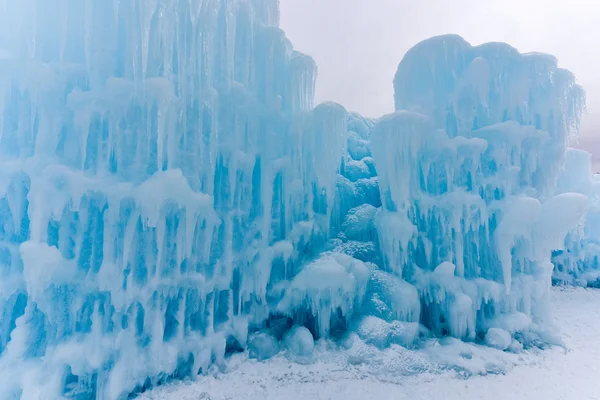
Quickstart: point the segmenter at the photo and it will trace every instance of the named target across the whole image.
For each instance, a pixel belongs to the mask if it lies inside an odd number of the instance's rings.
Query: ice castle
[[[586,96],[569,71],[558,68],[556,58],[543,54],[522,54],[506,44],[494,43],[473,47],[458,36],[436,37],[420,43],[405,55],[394,78],[396,112],[374,121],[349,112],[336,103],[313,104],[317,68],[311,57],[296,52],[279,27],[278,0],[0,0],[0,399],[122,399],[168,379],[193,376],[223,362],[225,354],[247,349],[250,334],[261,332],[280,341],[287,331],[308,341],[294,324],[306,327],[314,338],[340,338],[352,327],[364,332],[377,325],[415,327],[400,339],[403,344],[414,343],[421,331],[494,344],[493,335],[508,335],[508,345],[555,341],[548,295],[555,261],[558,277],[593,265],[594,228],[597,215],[588,155],[566,148],[577,131]]]

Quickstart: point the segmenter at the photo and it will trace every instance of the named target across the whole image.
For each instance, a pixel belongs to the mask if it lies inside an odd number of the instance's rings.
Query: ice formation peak
[[[546,130],[555,139],[565,141],[578,131],[581,114],[585,106],[585,91],[575,83],[575,78],[570,71],[559,68],[557,59],[551,55],[540,53],[530,53],[522,54],[506,43],[488,43],[478,46],[472,46],[458,35],[445,35],[428,39],[418,44],[408,51],[399,65],[394,80],[396,109],[419,112],[432,118],[437,127],[444,128],[450,133],[466,134],[475,126],[469,125],[462,126],[461,122],[474,123],[476,128],[510,120]],[[448,125],[447,116],[449,109],[454,114],[456,126]]]
[[[278,0],[219,0],[43,1],[3,1],[0,22],[0,387],[6,399],[73,398],[121,399],[171,378],[193,376],[223,362],[224,354],[247,347],[251,333],[251,352],[277,353],[280,339],[305,357],[313,351],[312,337],[343,335],[355,317],[367,315],[359,330],[378,325],[400,334],[403,344],[413,343],[421,324],[436,334],[478,341],[490,327],[507,328],[501,322],[523,314],[529,323],[510,332],[526,341],[547,331],[551,254],[586,211],[588,196],[565,194],[553,198],[568,138],[577,125],[585,96],[571,74],[558,68],[554,57],[522,54],[502,43],[472,47],[457,35],[434,38],[415,46],[400,63],[395,80],[397,112],[373,121],[348,112],[339,104],[314,105],[316,66],[311,57],[295,52],[279,26]]]

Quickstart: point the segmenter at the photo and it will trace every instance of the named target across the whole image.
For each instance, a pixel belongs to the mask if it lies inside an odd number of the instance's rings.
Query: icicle
[[[8,393],[56,398],[81,394],[91,398],[122,398],[156,377],[180,375],[193,355],[192,374],[223,360],[227,335],[234,335],[243,347],[250,324],[259,327],[273,315],[283,313],[299,324],[308,312],[320,335],[328,334],[332,316],[351,320],[365,303],[376,302],[390,318],[425,324],[434,332],[472,340],[504,313],[527,312],[524,329],[544,335],[552,249],[566,245],[581,257],[572,263],[578,265],[595,257],[593,249],[563,239],[576,224],[586,224],[583,234],[597,237],[596,185],[588,175],[580,182],[567,175],[558,181],[561,192],[580,191],[584,194],[552,197],[568,135],[578,122],[583,93],[571,76],[548,57],[527,55],[500,44],[473,47],[455,35],[431,39],[409,51],[400,65],[395,80],[397,112],[375,121],[347,113],[343,106],[327,102],[314,108],[316,66],[311,57],[295,52],[278,25],[279,13],[277,0],[57,0],[53,6],[37,0],[0,1],[2,64],[0,79],[0,145],[3,156],[0,189],[6,213],[0,214],[0,232],[12,255],[3,273],[0,307],[9,303],[5,293],[27,294],[26,314],[15,321],[0,321],[12,340],[0,352],[0,365],[13,372],[8,380],[0,373],[0,387]],[[353,210],[366,208],[365,217],[341,226]],[[49,386],[21,387],[30,375]],[[72,379],[64,377],[68,365],[82,392],[72,392]],[[356,156],[351,165],[361,171],[350,179],[350,158]],[[482,313],[482,298],[495,302]],[[591,220],[582,220],[589,202]],[[361,151],[348,151],[348,141]],[[345,253],[376,263],[364,263]]]
[[[143,5],[141,8],[140,16],[140,20],[142,32],[142,47],[141,51],[142,59],[142,77],[144,80],[147,76],[148,61],[148,57],[150,42],[150,33],[151,23],[155,13],[157,5],[157,0],[139,0]]]
[[[5,102],[6,98],[9,93],[8,92],[9,85],[4,79],[0,79],[0,148],[1,148],[4,131]]]
[[[130,216],[126,224],[125,229],[123,243],[123,248],[122,261],[126,266],[130,259],[131,248],[134,244],[133,239],[134,239],[139,219],[139,212],[134,211]]]
[[[154,277],[153,276],[154,281],[158,281],[160,279],[162,272],[162,265],[163,257],[165,249],[166,229],[166,219],[168,216],[161,212],[161,215],[158,219],[155,229],[157,253],[156,264],[156,273]]]

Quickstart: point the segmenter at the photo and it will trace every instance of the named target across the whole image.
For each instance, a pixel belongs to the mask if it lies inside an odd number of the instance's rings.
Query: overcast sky
[[[505,41],[523,52],[536,51],[551,53],[559,58],[559,65],[573,71],[588,93],[588,113],[583,122],[581,145],[600,156],[600,0],[317,0],[281,0],[281,25],[297,49],[314,57],[319,69],[317,84],[317,101],[329,100],[340,102],[350,110],[374,117],[393,111],[393,90],[392,81],[398,64],[406,51],[421,40],[440,34],[457,33],[474,45],[490,41]]]

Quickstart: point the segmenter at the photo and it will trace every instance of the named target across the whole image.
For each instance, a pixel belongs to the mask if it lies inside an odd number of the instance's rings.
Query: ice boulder
[[[527,315],[521,312],[512,312],[510,313],[503,313],[499,315],[495,318],[487,321],[486,325],[490,327],[490,328],[494,328],[509,332],[511,335],[518,332],[522,332],[527,331],[530,327],[532,323],[532,319]]]
[[[248,343],[249,351],[249,357],[258,359],[260,361],[269,359],[278,354],[280,350],[280,345],[277,339],[267,333],[263,332],[259,332],[251,336]]]
[[[371,155],[370,146],[370,142],[361,138],[356,132],[350,131],[348,134],[348,150],[349,154],[353,160],[360,160],[363,158]]]
[[[344,174],[350,181],[355,182],[361,179],[366,179],[371,177],[371,172],[368,166],[362,161],[348,160],[344,168]]]
[[[391,327],[389,323],[379,318],[372,316],[367,316],[360,320],[356,329],[357,334],[364,342],[382,349],[388,346]]]
[[[522,352],[524,347],[523,344],[518,341],[514,339],[513,339],[510,346],[509,346],[508,350],[513,353],[518,353]]]
[[[375,163],[372,157],[364,157],[361,161],[366,165],[369,170],[371,176],[377,176]]]
[[[413,285],[390,273],[377,269],[372,271],[367,293],[367,298],[365,302],[364,311],[367,315],[371,315],[382,319],[389,322],[396,320],[410,322],[418,322],[420,318],[421,306],[418,291]]]
[[[342,231],[345,237],[350,240],[364,241],[369,241],[373,240],[376,233],[374,223],[374,219],[378,209],[369,204],[364,204],[349,210],[342,225]]]
[[[345,241],[338,239],[333,239],[329,244],[331,251],[342,253],[364,262],[379,263],[380,255],[374,242],[370,241],[366,242],[362,241],[350,240]]]
[[[354,184],[356,192],[356,196],[358,204],[369,204],[376,207],[381,207],[381,195],[379,185],[379,181],[378,177],[371,177],[369,178],[362,178],[356,181]]]
[[[391,327],[390,332],[390,339],[389,337],[390,344],[397,344],[402,346],[407,347],[411,346],[416,341],[423,330],[419,323],[413,322],[396,321],[392,321],[390,324]]]
[[[490,328],[485,336],[485,344],[489,346],[500,350],[504,350],[508,349],[511,345],[513,340],[511,335],[508,331],[498,328]]]
[[[399,65],[394,81],[396,111],[378,119],[371,131],[371,149],[376,166],[382,208],[376,223],[384,267],[418,288],[421,306],[421,322],[436,335],[449,335],[472,341],[487,330],[485,322],[503,313],[521,312],[531,318],[531,327],[544,339],[553,331],[549,300],[552,250],[564,247],[564,239],[579,225],[588,205],[588,196],[569,193],[555,195],[555,184],[563,166],[566,146],[578,129],[586,95],[569,71],[559,68],[556,57],[538,53],[522,54],[505,43],[489,43],[474,47],[457,35],[446,35],[425,40],[408,51]]]
[[[291,354],[292,356],[303,359],[310,359],[313,354],[315,346],[313,335],[311,333],[306,327],[295,325],[284,335],[284,342],[285,346]]]
[[[356,132],[360,138],[366,140],[370,140],[370,132],[372,127],[374,123],[373,119],[366,118],[356,113],[350,113],[348,119],[348,129],[352,132]]]
[[[414,343],[419,336],[420,328],[418,323],[410,322],[396,321],[388,322],[373,316],[366,316],[360,320],[356,328],[357,335],[366,343],[377,347],[381,349],[388,347],[392,344],[398,344],[407,347]]]
[[[285,294],[277,307],[279,311],[287,315],[295,315],[299,312],[306,312],[315,317],[316,323],[315,331],[320,336],[324,336],[329,333],[332,319],[341,316],[344,320],[348,320],[357,308],[361,306],[369,279],[370,271],[364,263],[345,254],[331,252],[324,254],[316,260],[305,267],[298,274],[289,284],[285,290]]]

